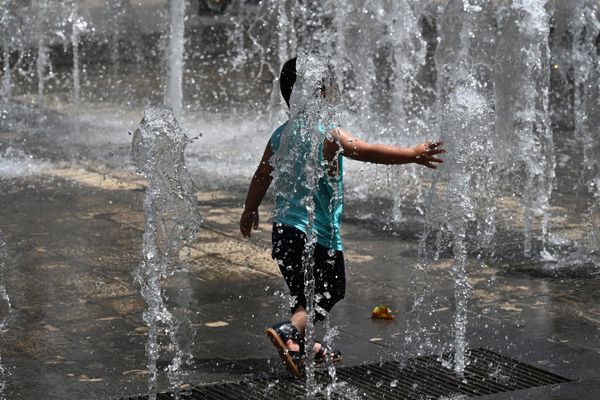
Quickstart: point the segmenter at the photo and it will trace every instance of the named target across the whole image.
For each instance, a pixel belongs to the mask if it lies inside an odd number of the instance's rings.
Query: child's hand
[[[416,158],[415,162],[429,168],[435,169],[438,167],[432,163],[442,163],[444,161],[434,155],[446,153],[446,150],[442,149],[443,142],[434,142],[430,140],[426,142],[418,145],[413,148],[415,150]]]
[[[259,224],[259,215],[258,210],[251,210],[245,209],[242,214],[240,221],[240,231],[244,237],[250,237],[251,233],[252,227],[256,230]]]

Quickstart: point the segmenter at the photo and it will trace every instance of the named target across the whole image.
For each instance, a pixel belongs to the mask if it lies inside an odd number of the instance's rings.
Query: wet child
[[[300,84],[306,85],[309,73],[305,68],[296,68],[302,59],[293,58],[284,64],[280,77],[280,88],[287,105],[292,109],[292,118],[274,131],[265,148],[264,153],[250,184],[240,222],[241,233],[249,238],[252,228],[257,229],[259,221],[259,207],[273,179],[277,175],[277,192],[275,196],[275,209],[273,218],[272,257],[276,260],[293,300],[290,319],[268,328],[266,333],[278,350],[283,362],[294,375],[299,375],[299,364],[305,355],[304,344],[304,334],[308,318],[304,274],[306,249],[312,250],[311,261],[313,267],[315,320],[323,320],[332,307],[345,296],[345,272],[343,250],[340,228],[343,205],[343,157],[366,162],[385,164],[398,164],[415,163],[434,169],[442,160],[435,156],[445,152],[441,147],[441,142],[428,141],[413,147],[402,147],[380,144],[370,144],[357,138],[331,121],[318,120],[315,124],[322,135],[316,152],[311,152],[309,145],[296,146],[294,153],[280,148],[304,140],[298,132],[307,126],[302,111],[294,110],[299,105],[289,101],[300,91]],[[334,102],[336,94],[335,80],[331,76],[332,68],[324,68],[323,77],[309,95]],[[342,356],[339,351],[331,349],[316,340],[313,350],[315,362],[321,362],[330,357],[334,362]],[[318,182],[310,183],[304,169],[317,156]],[[316,239],[315,246],[307,245],[307,238]],[[312,196],[311,205],[306,202],[306,196]],[[287,165],[282,158],[293,158]]]

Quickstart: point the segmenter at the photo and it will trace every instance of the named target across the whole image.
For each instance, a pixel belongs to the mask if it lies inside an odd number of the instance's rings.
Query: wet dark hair
[[[288,107],[290,107],[290,99],[293,87],[297,77],[296,66],[297,57],[295,57],[285,62],[282,68],[280,76],[280,87],[281,93]]]

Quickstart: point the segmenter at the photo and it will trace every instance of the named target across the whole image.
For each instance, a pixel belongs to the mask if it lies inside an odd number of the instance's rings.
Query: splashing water
[[[543,249],[547,240],[548,232],[550,195],[553,189],[555,167],[553,141],[550,125],[548,102],[549,78],[548,16],[545,8],[546,0],[518,0],[506,12],[505,23],[501,30],[496,58],[496,111],[497,133],[503,142],[512,147],[506,154],[514,154],[515,162],[522,166],[525,173],[522,193],[523,203],[525,207],[523,229],[524,239],[523,250],[525,255],[531,255],[535,215],[541,215],[541,240]]]
[[[49,62],[48,49],[48,45],[46,41],[47,18],[46,15],[48,7],[48,0],[40,0],[37,4],[37,19],[36,24],[38,28],[37,37],[38,41],[37,46],[37,52],[36,67],[38,83],[38,93],[39,101],[41,104],[45,91],[45,86],[47,78],[48,70],[52,66]]]
[[[574,104],[575,114],[575,137],[579,140],[583,153],[582,181],[591,197],[588,201],[587,210],[588,216],[585,220],[587,236],[583,240],[582,248],[584,255],[594,255],[600,258],[600,221],[594,219],[594,214],[600,210],[600,143],[598,139],[600,135],[600,61],[598,57],[595,40],[600,33],[600,22],[598,18],[598,6],[596,2],[588,0],[579,0],[577,4],[578,10],[583,10],[578,16],[574,24],[575,31],[574,38],[574,55],[576,66],[574,70],[575,100]],[[595,264],[600,267],[600,259],[595,259]]]
[[[337,124],[338,109],[336,102],[335,84],[332,78],[331,69],[321,56],[307,53],[297,57],[297,78],[290,99],[292,115],[281,137],[281,144],[273,156],[274,170],[273,174],[275,191],[283,200],[292,197],[301,198],[301,204],[307,212],[308,224],[303,260],[306,306],[308,317],[305,333],[305,348],[312,349],[315,343],[314,331],[315,307],[315,299],[314,260],[313,256],[318,237],[314,227],[315,215],[315,195],[321,182],[331,185],[330,181],[325,178],[326,170],[321,161],[322,147],[328,131]],[[306,359],[306,398],[312,398],[319,390],[315,380],[314,353],[307,350]]]
[[[141,293],[148,305],[143,317],[149,328],[146,350],[148,358],[149,378],[149,397],[155,400],[157,391],[157,362],[159,355],[158,335],[161,324],[165,326],[172,344],[175,349],[175,354],[168,369],[169,382],[174,393],[178,399],[178,389],[182,382],[180,366],[191,358],[180,345],[179,332],[181,321],[177,320],[164,302],[162,295],[161,282],[178,270],[178,255],[183,246],[191,241],[199,230],[201,221],[194,192],[194,185],[187,170],[184,159],[184,151],[189,140],[177,123],[172,111],[166,109],[154,108],[145,111],[140,126],[134,133],[131,156],[136,168],[148,181],[144,203],[145,229],[143,237],[143,261],[134,273],[135,280],[141,285]]]
[[[167,81],[164,101],[165,105],[173,109],[173,113],[179,121],[182,116],[183,100],[182,82],[183,76],[184,32],[186,0],[171,0],[169,4],[170,27],[166,61],[167,61]]]
[[[0,179],[10,179],[18,177],[35,175],[41,173],[44,169],[49,167],[48,163],[36,159],[31,155],[26,154],[22,151],[9,147],[2,151],[0,151]]]
[[[435,243],[436,249],[425,254],[439,253],[445,248],[451,248],[454,256],[451,274],[455,282],[454,351],[454,368],[457,374],[462,375],[467,362],[465,355],[466,347],[467,305],[471,289],[466,270],[468,256],[467,235],[470,225],[475,222],[482,226],[478,239],[483,248],[493,235],[493,224],[487,214],[480,216],[478,209],[493,213],[492,201],[494,193],[491,184],[493,161],[488,149],[494,147],[488,132],[493,131],[493,89],[487,85],[491,74],[491,59],[487,53],[475,51],[490,36],[489,23],[494,14],[483,1],[456,0],[449,2],[444,12],[442,26],[444,35],[436,54],[436,62],[439,68],[439,100],[441,104],[440,126],[449,152],[444,168],[440,173],[439,182],[433,185],[427,208],[428,228],[434,230],[439,227]]]
[[[338,382],[337,372],[333,364],[333,360],[331,358],[327,358],[326,361],[327,370],[331,380],[325,389],[325,393],[328,399],[336,398],[334,396],[342,390],[344,389],[344,382]],[[325,324],[326,334],[323,340],[323,345],[331,349],[335,348],[334,345],[334,341],[336,337],[339,333],[339,330],[331,326],[330,317],[327,313],[325,320]]]
[[[0,29],[2,29],[0,36],[3,40],[2,45],[3,52],[2,56],[3,62],[2,70],[3,74],[2,81],[0,85],[0,94],[3,110],[0,110],[3,114],[8,106],[12,93],[12,75],[10,63],[10,53],[14,36],[9,33],[15,28],[13,22],[14,19],[10,11],[11,4],[11,0],[3,0],[0,4]]]
[[[81,33],[85,31],[87,24],[79,14],[78,0],[74,0],[72,3],[72,8],[70,17],[71,27],[71,41],[73,52],[73,68],[72,75],[73,85],[72,100],[75,105],[79,105],[81,96],[80,60],[79,47]]]

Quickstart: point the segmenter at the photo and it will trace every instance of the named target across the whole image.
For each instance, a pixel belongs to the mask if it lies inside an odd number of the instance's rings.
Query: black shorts
[[[294,299],[291,308],[293,314],[299,306],[306,308],[306,300],[304,292],[304,274],[303,265],[306,237],[304,233],[297,229],[286,225],[274,224],[272,238],[273,249],[272,256],[277,262],[284,278]],[[331,250],[317,243],[314,250],[315,304],[315,318],[322,321],[326,315],[337,302],[344,298],[346,284],[343,251]]]

